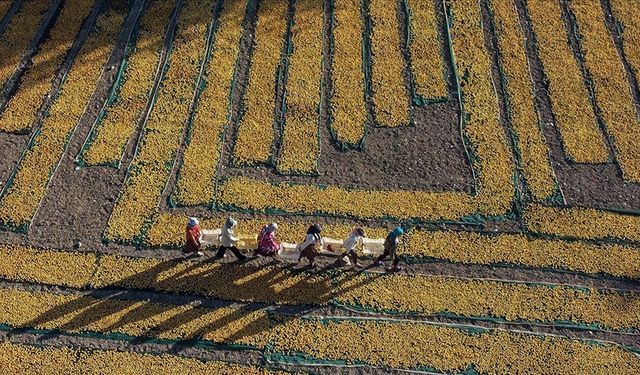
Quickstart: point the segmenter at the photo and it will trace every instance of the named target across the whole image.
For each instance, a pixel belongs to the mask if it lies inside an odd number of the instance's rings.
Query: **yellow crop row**
[[[99,299],[89,296],[65,295],[42,292],[33,292],[10,289],[0,289],[0,295],[3,299],[3,305],[0,311],[0,322],[19,328],[24,327],[72,332],[94,332],[115,333],[171,340],[202,339],[219,343],[242,344],[260,347],[266,345],[269,327],[269,318],[264,310],[243,310],[236,307],[204,308],[187,305],[175,305],[145,301],[106,299]]]
[[[407,0],[410,14],[410,22],[411,38],[409,42],[409,48],[411,55],[412,70],[415,78],[415,90],[417,94],[423,98],[432,98],[439,99],[447,97],[447,88],[442,50],[442,41],[438,33],[439,28],[436,17],[436,11],[433,1],[417,0]]]
[[[483,374],[549,373],[554,374],[609,374],[613,368],[616,373],[632,374],[640,372],[640,362],[635,354],[618,346],[597,344],[563,338],[535,336],[528,334],[492,330],[480,333],[471,333],[455,328],[408,322],[399,323],[366,321],[326,321],[295,318],[273,327],[274,350],[284,352],[299,352],[326,360],[345,360],[349,363],[363,363],[400,368],[430,368],[447,373],[465,373],[470,369]]]
[[[13,2],[13,0],[0,0],[0,20],[3,18],[10,8]]]
[[[180,14],[173,48],[168,69],[166,73],[154,107],[146,125],[145,132],[131,167],[122,192],[109,220],[105,236],[109,239],[123,241],[133,241],[140,233],[142,227],[155,211],[170,171],[167,165],[172,163],[181,141],[183,130],[186,125],[193,96],[195,83],[206,47],[206,29],[211,20],[213,9],[213,0],[187,0]]]
[[[89,285],[91,278],[97,267],[97,256],[93,253],[45,251],[23,246],[0,245],[0,255],[3,259],[0,263],[0,278],[25,282],[31,282],[66,286],[78,288],[83,288]]]
[[[249,72],[249,78],[243,104],[246,112],[241,118],[238,127],[234,150],[234,162],[240,165],[244,165],[268,161],[271,156],[275,133],[273,124],[275,120],[276,78],[287,29],[288,7],[289,0],[266,0],[260,2],[254,36],[255,49],[252,56],[252,62]]]
[[[125,351],[106,350],[84,351],[72,348],[63,347],[59,348],[51,347],[38,348],[26,345],[3,342],[0,346],[0,368],[3,368],[6,374],[40,374],[44,375],[77,374],[117,374],[142,372],[159,375],[164,374],[169,375],[179,373],[198,375],[212,374],[235,375],[260,375],[264,374],[283,375],[285,373],[268,370],[254,366],[232,364],[220,361],[202,361],[174,355],[166,354],[159,355],[138,353]]]
[[[525,179],[534,200],[542,200],[553,194],[556,186],[547,148],[539,123],[536,111],[532,83],[529,73],[529,69],[525,46],[525,38],[521,28],[515,4],[511,1],[499,1],[492,1],[492,6],[503,70],[506,81],[506,88],[511,109],[511,123],[518,141],[518,146],[521,152],[521,161]]]
[[[89,165],[96,165],[117,164],[121,157],[125,146],[147,104],[159,62],[163,43],[165,27],[175,5],[175,1],[169,0],[157,0],[150,3],[138,28],[138,38],[135,49],[128,60],[126,69],[124,73],[125,80],[119,92],[117,101],[105,110],[106,115],[99,125],[89,147],[84,154],[85,162]]]
[[[615,18],[622,25],[621,33],[623,50],[631,68],[635,74],[637,80],[640,76],[640,51],[637,47],[640,43],[640,9],[634,1],[622,0],[611,0],[610,2]]]
[[[245,177],[231,177],[220,184],[218,202],[250,210],[263,211],[269,209],[285,210],[285,212],[324,213],[331,215],[348,215],[360,218],[373,218],[392,217],[402,219],[417,218],[438,220],[439,219],[456,219],[475,211],[472,197],[464,193],[458,192],[397,191],[380,191],[347,189],[334,186],[324,187],[312,185],[291,185],[287,183],[272,184],[264,181]]]
[[[34,141],[34,146],[29,149],[20,163],[12,184],[0,201],[0,221],[21,228],[28,226],[45,194],[49,180],[65,150],[68,139],[78,123],[95,88],[96,84],[111,53],[113,46],[124,20],[126,7],[116,7],[114,2],[114,6],[98,18],[95,29],[85,42],[68,74],[60,95],[48,111],[48,116],[44,119],[39,132]]]
[[[221,153],[223,133],[229,116],[231,104],[231,93],[236,61],[238,57],[241,37],[243,30],[243,21],[247,4],[247,0],[224,3],[220,14],[211,58],[206,75],[206,86],[200,97],[192,125],[192,133],[187,147],[184,153],[183,163],[180,169],[180,178],[177,185],[176,196],[178,203],[185,205],[207,204],[213,200],[216,175]]]
[[[324,8],[322,0],[309,0],[296,3],[292,31],[292,39],[293,51],[290,57],[286,89],[286,112],[284,116],[282,143],[277,166],[279,171],[285,173],[317,173],[317,163],[320,152],[319,135],[319,127],[320,87],[322,73],[323,35],[323,22]]]
[[[338,141],[347,145],[356,146],[360,144],[365,135],[365,124],[367,120],[367,110],[365,104],[363,57],[363,49],[362,42],[364,26],[361,12],[362,0],[337,0],[334,5],[334,9],[332,85],[333,91],[331,101],[332,128]]]
[[[458,71],[462,93],[463,109],[468,118],[464,125],[465,131],[471,141],[473,152],[480,161],[474,165],[479,176],[477,202],[480,212],[494,215],[501,214],[509,210],[514,194],[512,157],[501,122],[497,97],[491,76],[492,66],[491,59],[484,45],[484,38],[482,30],[482,15],[478,0],[453,0],[449,2],[453,13],[451,32],[454,57]]]
[[[592,290],[580,290],[566,287],[532,286],[522,283],[511,283],[439,277],[433,276],[396,274],[391,276],[362,275],[352,276],[345,274],[338,278],[339,288],[333,300],[348,305],[358,305],[371,310],[390,310],[404,312],[415,312],[428,315],[446,312],[467,317],[484,316],[494,316],[508,320],[543,321],[547,322],[560,321],[568,321],[584,324],[599,324],[613,329],[634,328],[640,327],[640,294],[611,292]]]
[[[589,208],[558,208],[539,205],[532,205],[526,208],[524,219],[528,229],[533,232],[556,235],[566,237],[593,239],[623,239],[633,241],[640,241],[640,217],[636,215],[612,212]]]
[[[638,183],[640,179],[640,149],[637,142],[640,137],[640,124],[625,71],[615,46],[614,41],[605,23],[605,15],[600,3],[582,0],[573,0],[568,3],[575,16],[581,38],[581,44],[586,67],[590,74],[594,87],[596,99],[600,109],[602,118],[614,145],[618,162],[622,170],[623,176],[626,181]]]
[[[640,294],[578,289],[569,287],[533,286],[525,284],[434,276],[394,274],[388,275],[341,273],[336,275],[320,274],[312,276],[292,272],[279,267],[271,267],[160,259],[148,259],[104,254],[92,265],[92,258],[82,253],[69,253],[62,255],[52,251],[41,250],[36,254],[25,251],[26,256],[33,255],[36,261],[30,263],[25,256],[18,255],[26,248],[16,246],[2,250],[6,257],[0,258],[0,269],[6,269],[0,275],[13,281],[48,282],[58,283],[60,272],[50,275],[42,273],[56,266],[69,270],[68,276],[61,284],[78,287],[89,286],[93,288],[118,287],[203,295],[212,298],[236,301],[290,304],[324,305],[331,301],[372,310],[382,310],[419,313],[428,315],[446,312],[469,317],[496,316],[507,320],[544,321],[568,321],[584,324],[599,324],[613,329],[640,328]],[[89,273],[93,274],[88,285],[83,285]],[[16,260],[11,260],[12,254],[18,254]],[[42,264],[47,266],[43,269],[37,268]]]
[[[522,235],[513,235],[503,234],[491,236],[467,232],[442,232],[412,231],[407,236],[407,246],[400,251],[402,255],[421,257],[429,257],[463,263],[482,264],[508,263],[535,267],[560,269],[595,274],[601,273],[628,278],[640,278],[640,271],[636,266],[640,261],[640,250],[621,245],[595,245],[582,242],[571,242],[556,240],[533,239]],[[187,216],[167,214],[161,214],[149,229],[146,243],[151,246],[181,246],[184,241],[184,225]],[[279,241],[294,243],[302,241],[309,223],[293,221],[279,221],[278,236]],[[254,244],[258,233],[265,221],[251,219],[240,220],[236,233],[248,244]],[[350,234],[353,227],[345,224],[323,224],[323,235],[330,238],[343,239]],[[224,216],[201,220],[201,228],[221,228],[225,220]],[[369,238],[384,238],[388,229],[381,227],[364,227]]]
[[[187,216],[164,213],[157,217],[147,233],[146,243],[151,246],[181,246],[184,242],[184,227],[187,220]],[[309,223],[301,221],[284,220],[278,222],[277,238],[284,242],[296,243],[305,238]],[[247,243],[252,244],[256,242],[257,235],[269,219],[260,220],[256,219],[245,219],[241,218],[235,232]],[[353,229],[353,225],[343,224],[322,224],[323,236],[338,239],[343,239],[348,237]],[[200,227],[206,229],[221,228],[227,217],[220,216],[201,220]],[[365,227],[366,235],[371,238],[384,238],[390,229],[382,227]]]
[[[391,217],[402,219],[418,218],[431,220],[448,219],[454,220],[476,212],[492,215],[502,214],[509,210],[514,194],[512,162],[505,135],[500,123],[497,99],[491,80],[491,61],[484,47],[480,24],[481,17],[479,5],[471,0],[466,2],[452,1],[457,18],[461,21],[453,23],[453,47],[460,73],[466,77],[462,85],[464,96],[464,107],[469,116],[465,129],[473,144],[475,153],[479,160],[476,164],[480,177],[478,195],[474,197],[458,192],[394,191],[378,191],[347,189],[331,186],[326,188],[312,185],[290,185],[286,183],[275,184],[245,177],[232,177],[221,183],[218,202],[244,209],[263,211],[271,208],[289,212],[322,213],[333,215],[348,215],[360,218],[372,218]]]
[[[0,56],[3,56],[3,60],[0,66],[0,89],[2,89],[22,59],[23,51],[28,47],[36,33],[38,26],[43,15],[51,4],[51,0],[26,0],[18,11],[12,18],[7,28],[0,37]],[[2,12],[0,12],[0,21],[2,18]]]
[[[595,245],[582,242],[569,242],[558,240],[532,239],[522,235],[499,235],[491,236],[468,232],[438,232],[412,231],[409,237],[409,242],[404,254],[423,257],[430,257],[464,263],[483,264],[508,263],[535,267],[563,269],[594,274],[601,273],[630,278],[640,278],[640,270],[637,266],[640,262],[640,249],[619,245]]]
[[[404,322],[400,323],[365,321],[331,321],[327,323],[316,319],[291,318],[277,324],[271,331],[276,352],[303,353],[319,359],[366,363],[372,365],[405,368],[428,367],[447,372],[459,372],[473,367],[481,373],[499,374],[526,373],[575,373],[608,374],[612,368],[621,373],[637,373],[640,369],[637,358],[634,354],[614,345],[599,345],[564,338],[544,337],[528,334],[488,330],[478,334],[465,332],[460,329],[427,324]],[[0,366],[9,373],[69,374],[74,373],[121,373],[128,370],[136,371],[143,369],[155,374],[173,374],[179,372],[194,374],[255,374],[272,373],[259,368],[214,361],[203,362],[171,355],[155,355],[105,350],[86,352],[64,348],[51,348],[37,349],[22,344],[0,343]]]
[[[401,51],[399,21],[397,15],[397,2],[386,0],[371,0],[368,11],[373,23],[373,28],[371,36],[371,52],[372,56],[371,77],[375,118],[378,125],[386,127],[394,127],[409,124],[409,102],[403,74],[404,68],[404,61]]]
[[[33,124],[44,97],[51,88],[52,78],[64,60],[67,53],[72,46],[77,34],[81,27],[84,20],[93,6],[94,0],[70,0],[65,3],[61,12],[46,41],[40,45],[38,53],[32,59],[32,65],[21,78],[19,89],[7,103],[6,109],[0,116],[0,130],[10,132],[24,131],[30,129]]]
[[[566,152],[570,158],[579,163],[602,163],[608,160],[608,151],[602,134],[598,127],[581,71],[569,43],[567,30],[563,21],[561,8],[558,0],[551,1],[528,1],[528,8],[542,64],[549,83],[549,94],[554,115],[563,140]]]

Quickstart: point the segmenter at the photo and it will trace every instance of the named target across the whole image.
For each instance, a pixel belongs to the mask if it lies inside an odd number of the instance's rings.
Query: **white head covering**
[[[188,220],[187,226],[190,228],[197,226],[199,223],[198,219],[194,217],[190,217]]]

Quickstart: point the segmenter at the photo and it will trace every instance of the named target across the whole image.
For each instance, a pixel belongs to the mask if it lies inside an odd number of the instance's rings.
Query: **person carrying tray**
[[[399,238],[404,234],[404,230],[400,227],[396,227],[394,230],[389,233],[385,239],[384,246],[384,253],[380,256],[377,259],[373,264],[374,267],[379,266],[383,264],[383,260],[388,256],[393,258],[393,263],[391,271],[399,271],[403,269],[398,266],[399,258],[397,253],[397,249],[399,242]]]
[[[321,226],[317,224],[313,224],[308,228],[306,236],[304,242],[298,246],[300,253],[298,260],[299,264],[303,258],[307,258],[309,262],[309,267],[314,267],[314,262],[315,258],[320,251],[323,244],[322,238],[320,234],[322,230]]]
[[[257,239],[258,244],[258,248],[253,252],[256,254],[275,258],[280,250],[281,246],[275,239],[275,233],[278,227],[276,222],[264,225],[260,232]]]
[[[190,217],[188,220],[186,228],[186,241],[183,247],[182,251],[187,254],[191,254],[194,253],[198,256],[202,256],[204,255],[201,250],[202,248],[201,242],[202,234],[200,230],[198,218]]]
[[[356,247],[359,242],[366,236],[364,229],[360,227],[355,227],[348,238],[343,241],[343,246],[347,251],[342,255],[347,257],[352,263],[354,267],[359,267],[357,254],[356,253]]]
[[[236,256],[236,258],[242,262],[246,261],[247,257],[241,253],[235,244],[240,240],[234,234],[234,230],[237,225],[237,221],[230,216],[225,222],[224,226],[223,226],[220,238],[221,244],[214,258],[215,259],[222,259],[228,249]]]

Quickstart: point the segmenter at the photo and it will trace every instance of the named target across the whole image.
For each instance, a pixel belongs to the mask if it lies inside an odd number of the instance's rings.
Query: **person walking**
[[[384,251],[382,255],[378,257],[376,261],[373,263],[373,267],[383,265],[383,260],[388,256],[393,259],[393,263],[391,271],[399,271],[403,269],[398,266],[399,258],[397,253],[397,249],[399,244],[399,238],[404,234],[404,230],[400,227],[396,227],[394,230],[389,233],[385,239],[384,246]]]
[[[273,222],[262,227],[257,239],[258,244],[258,248],[255,250],[255,254],[275,258],[277,255],[281,247],[280,244],[276,241],[275,236],[278,227],[277,223]]]
[[[220,238],[221,244],[214,258],[215,259],[222,259],[224,256],[227,250],[229,250],[235,255],[237,259],[243,262],[247,260],[247,257],[240,252],[236,245],[239,239],[240,238],[235,237],[234,230],[237,225],[237,221],[231,217],[230,217],[225,221]]]
[[[365,236],[365,233],[364,229],[360,227],[355,227],[348,238],[343,241],[343,246],[347,251],[342,255],[347,257],[352,263],[353,267],[361,267],[358,263],[358,257],[356,253],[356,247],[359,241],[360,243]]]
[[[201,250],[202,248],[201,242],[202,236],[199,225],[198,218],[190,217],[187,222],[186,231],[186,241],[182,249],[184,253],[189,254],[195,253],[198,256],[202,256],[204,255]]]
[[[298,260],[299,264],[303,258],[307,258],[309,262],[309,267],[314,267],[314,261],[322,246],[322,242],[321,233],[322,229],[320,225],[314,224],[309,227],[304,241],[300,246],[299,244],[300,254]]]

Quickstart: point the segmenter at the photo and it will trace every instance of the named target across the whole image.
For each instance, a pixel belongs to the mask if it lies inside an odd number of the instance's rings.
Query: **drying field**
[[[71,374],[76,373],[295,373],[640,374],[640,36],[640,0],[0,0],[0,367],[3,373]],[[407,229],[399,250],[405,269],[391,274],[365,256],[363,271],[338,266],[333,257],[321,257],[317,270],[259,258],[240,264],[233,259],[185,258],[180,251],[187,216],[198,216],[204,229],[219,228],[229,214],[238,219],[240,236],[251,241],[264,223],[278,221],[280,241],[300,242],[310,222],[322,223],[326,237],[345,238],[356,224],[364,227],[369,237],[380,238],[398,224]]]

